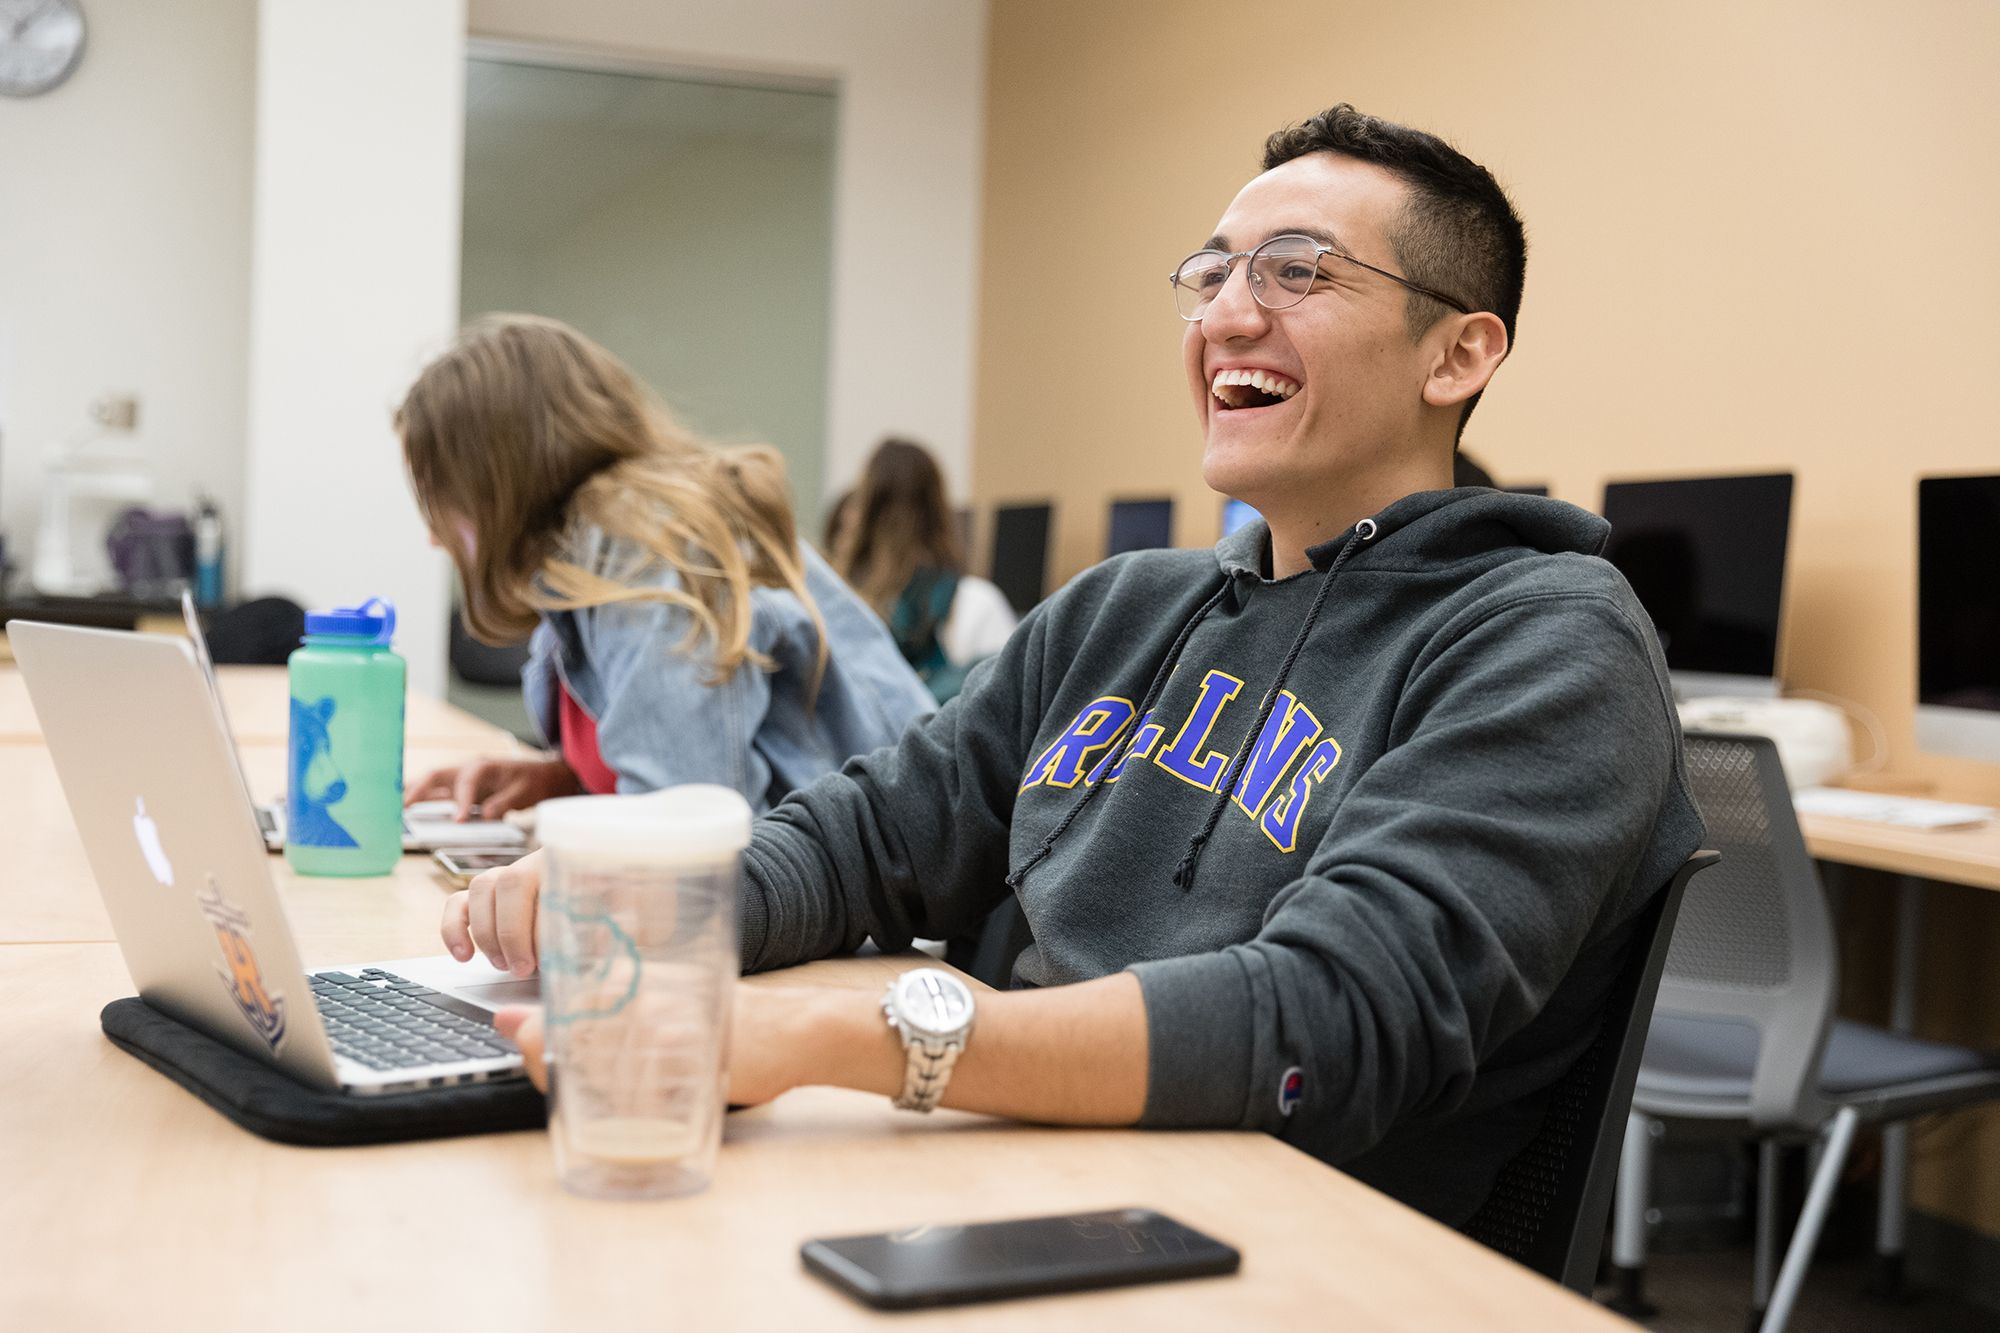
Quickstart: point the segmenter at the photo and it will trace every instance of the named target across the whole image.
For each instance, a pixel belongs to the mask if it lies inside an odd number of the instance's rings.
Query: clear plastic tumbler
[[[739,971],[735,904],[740,856],[749,839],[750,810],[738,792],[720,786],[688,785],[645,795],[565,798],[538,807],[537,833],[547,853],[537,926],[550,1073],[550,1130],[560,1182],[572,1192],[597,1197],[666,1197],[698,1192],[709,1184],[721,1135],[733,986]]]

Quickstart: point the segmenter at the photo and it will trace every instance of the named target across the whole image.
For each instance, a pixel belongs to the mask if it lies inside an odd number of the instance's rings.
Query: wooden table
[[[2000,892],[2000,819],[1972,828],[1922,830],[1821,815],[1801,815],[1800,822],[1810,853],[1817,859],[1890,872],[1899,875],[1960,884]]]
[[[508,1329],[927,1327],[1221,1329],[1309,1324],[1351,1329],[1616,1330],[1630,1325],[1264,1134],[1042,1129],[952,1111],[917,1117],[866,1094],[813,1087],[729,1118],[714,1187],[694,1199],[619,1204],[568,1197],[558,1189],[545,1134],[525,1133],[359,1149],[295,1149],[256,1139],[108,1043],[96,1027],[99,1008],[132,990],[117,947],[109,942],[80,848],[44,757],[25,744],[0,757],[0,793],[43,792],[0,836],[0,1014],[5,1016],[7,1064],[0,1078],[0,1328],[353,1328],[389,1317],[397,1326]],[[1228,1278],[899,1316],[874,1315],[803,1272],[796,1248],[812,1236],[1132,1205],[1158,1208],[1240,1247],[1245,1267]],[[433,952],[445,887],[417,857],[379,880],[306,880],[270,860],[308,967]],[[893,971],[926,958],[837,959],[781,974],[785,981],[879,989]]]

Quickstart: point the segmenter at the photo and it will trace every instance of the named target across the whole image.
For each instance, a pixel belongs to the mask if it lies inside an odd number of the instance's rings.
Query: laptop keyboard
[[[335,972],[312,973],[309,984],[335,1052],[376,1071],[509,1056],[516,1049],[492,1028],[487,1010],[378,968],[364,968],[358,976]]]

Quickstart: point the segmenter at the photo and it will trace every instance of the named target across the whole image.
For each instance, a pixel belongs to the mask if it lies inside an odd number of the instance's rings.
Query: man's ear
[[[1489,311],[1454,317],[1455,336],[1444,345],[1423,386],[1423,400],[1434,407],[1454,407],[1484,389],[1509,350],[1508,336],[1503,321]]]

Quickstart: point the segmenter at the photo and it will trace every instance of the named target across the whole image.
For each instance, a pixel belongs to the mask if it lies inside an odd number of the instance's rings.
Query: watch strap
[[[934,1043],[910,1038],[905,1035],[906,1064],[904,1084],[893,1103],[897,1109],[925,1112],[933,1111],[940,1101],[964,1041]]]

